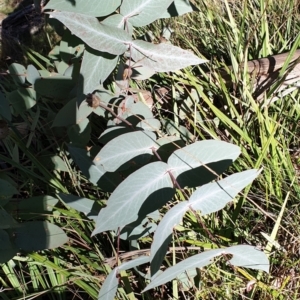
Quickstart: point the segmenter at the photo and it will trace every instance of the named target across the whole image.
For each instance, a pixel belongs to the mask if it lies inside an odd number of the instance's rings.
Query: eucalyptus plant
[[[237,245],[226,248],[208,250],[188,258],[161,273],[160,269],[173,235],[174,228],[180,224],[187,213],[200,217],[216,212],[222,209],[259,175],[260,170],[254,169],[227,176],[221,176],[240,155],[239,147],[220,140],[209,140],[190,142],[179,135],[165,134],[164,125],[154,114],[139,91],[133,88],[132,82],[146,79],[159,72],[174,72],[182,68],[203,63],[205,60],[168,42],[153,43],[137,37],[137,28],[146,26],[159,19],[164,19],[192,12],[194,8],[187,0],[116,0],[112,1],[102,0],[70,1],[50,0],[44,9],[49,15],[49,22],[56,26],[63,24],[63,38],[50,54],[49,65],[58,72],[39,70],[31,65],[26,68],[15,63],[9,68],[19,89],[8,95],[8,101],[12,104],[13,114],[34,106],[38,97],[65,104],[53,120],[53,127],[66,127],[69,139],[68,150],[73,160],[88,180],[102,190],[110,193],[106,207],[97,206],[93,200],[69,194],[61,189],[58,196],[64,204],[84,213],[95,222],[94,236],[109,231],[137,246],[139,238],[154,235],[149,256],[142,256],[119,265],[109,274],[98,295],[98,299],[114,299],[119,283],[119,272],[150,263],[150,272],[144,277],[148,284],[144,291],[154,288],[176,278],[186,271],[207,266],[215,257],[224,256],[230,265],[269,272],[269,264],[267,256],[255,247],[248,245]],[[86,147],[91,135],[91,126],[89,116],[93,113],[107,119],[107,128],[98,139],[104,146],[95,154]],[[159,210],[169,202],[171,209],[161,218]],[[3,118],[11,119],[8,104],[1,114]],[[113,77],[111,90],[104,87],[108,77]],[[162,36],[168,31],[163,30]]]

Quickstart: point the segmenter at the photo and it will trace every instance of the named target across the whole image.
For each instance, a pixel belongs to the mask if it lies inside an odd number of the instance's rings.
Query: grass
[[[207,64],[169,74],[160,74],[143,83],[136,83],[137,87],[152,90],[158,85],[167,87],[169,99],[167,103],[154,102],[159,118],[170,118],[175,124],[184,126],[190,133],[189,139],[198,140],[213,138],[231,142],[241,147],[242,155],[227,173],[254,168],[262,168],[262,173],[252,186],[245,190],[235,202],[222,211],[203,218],[199,221],[193,214],[187,214],[181,226],[176,227],[173,238],[174,247],[193,246],[208,249],[216,247],[245,243],[260,247],[269,255],[271,266],[270,275],[228,266],[221,258],[208,267],[198,271],[198,277],[190,289],[184,289],[177,281],[145,294],[138,294],[145,286],[144,280],[135,273],[124,273],[121,278],[125,284],[118,290],[118,299],[299,299],[299,258],[300,214],[298,202],[300,197],[299,176],[300,93],[296,91],[273,103],[267,104],[272,95],[268,92],[260,103],[252,97],[252,87],[249,76],[238,67],[250,60],[299,48],[300,14],[296,1],[289,0],[233,1],[222,0],[206,1],[193,1],[200,10],[171,21],[170,25],[174,32],[172,39],[174,44],[193,51],[199,56],[208,59]],[[3,288],[0,299],[95,299],[104,279],[111,267],[104,263],[104,258],[114,256],[117,246],[115,237],[111,233],[91,238],[93,223],[83,215],[61,205],[56,207],[54,213],[43,217],[62,227],[71,239],[69,244],[54,250],[47,250],[27,255],[22,254],[9,262],[0,266],[0,281]],[[0,159],[10,165],[11,169],[0,172],[0,178],[11,177],[18,185],[21,197],[28,197],[38,194],[51,194],[59,192],[68,192],[92,199],[99,199],[104,203],[108,195],[91,186],[70,161],[66,152],[65,135],[58,135],[50,123],[60,104],[48,102],[21,115],[16,122],[25,124],[29,130],[23,135],[12,135],[4,144],[5,153],[1,153]],[[38,158],[47,153],[58,155],[63,161],[64,172],[60,171],[61,167],[45,168]],[[191,255],[195,249],[190,252],[173,252],[166,258],[165,265],[171,265]],[[228,88],[221,79],[219,69],[229,65],[233,66],[231,74],[233,85]],[[149,248],[151,241],[150,237],[140,240],[140,248]],[[152,32],[159,33],[160,23],[151,26]],[[129,244],[121,243],[121,250],[129,251]],[[275,247],[271,240],[277,240],[281,247]],[[260,232],[268,234],[272,239],[266,239]],[[99,124],[93,124],[97,130],[101,131]],[[178,94],[182,95],[180,101],[175,99]],[[17,127],[12,123],[12,127],[17,132]],[[11,85],[5,89],[14,89]]]

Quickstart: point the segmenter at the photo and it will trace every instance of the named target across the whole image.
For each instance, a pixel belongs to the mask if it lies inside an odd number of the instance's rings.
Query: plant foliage
[[[208,266],[215,257],[223,256],[230,265],[269,272],[269,264],[267,256],[253,246],[239,245],[206,251],[191,257],[161,272],[160,269],[173,235],[174,228],[179,225],[186,214],[192,214],[196,217],[205,217],[222,209],[259,175],[260,171],[255,169],[220,177],[240,155],[240,148],[232,144],[218,140],[208,140],[192,142],[188,138],[180,139],[177,127],[176,140],[172,134],[166,134],[163,129],[168,127],[158,119],[143,99],[139,90],[133,89],[136,73],[145,80],[158,72],[173,72],[182,68],[206,62],[194,54],[168,43],[150,43],[143,37],[137,38],[139,28],[147,25],[161,18],[167,18],[191,12],[194,6],[182,0],[150,0],[144,1],[132,0],[114,1],[100,0],[72,1],[50,0],[46,7],[51,19],[56,19],[66,27],[61,41],[50,54],[52,71],[38,70],[31,64],[26,68],[18,64],[11,65],[10,70],[16,89],[5,97],[1,94],[1,115],[7,122],[11,121],[10,105],[15,116],[37,105],[37,99],[59,103],[62,109],[52,119],[52,127],[66,127],[68,139],[68,153],[86,178],[103,191],[111,193],[104,208],[91,199],[73,195],[60,187],[56,187],[57,196],[65,205],[84,213],[89,218],[96,221],[93,236],[110,230],[123,239],[138,242],[140,238],[154,234],[150,254],[119,265],[108,274],[97,299],[114,299],[119,282],[118,277],[120,272],[150,262],[149,283],[144,291],[157,287],[177,277],[188,270]],[[68,240],[59,226],[43,221],[18,223],[10,215],[10,198],[17,192],[13,185],[1,180],[0,185],[6,186],[1,191],[2,206],[8,210],[1,209],[1,258],[3,262],[13,257],[19,249],[31,251],[60,246]],[[104,146],[96,153],[86,147],[92,135],[91,113],[107,119],[107,128],[98,139]],[[36,201],[48,207],[48,200],[53,206],[57,203],[52,197],[46,196]],[[23,201],[17,209],[24,210],[24,218],[33,200],[27,199],[26,206]],[[161,220],[158,211],[167,204],[171,207]]]

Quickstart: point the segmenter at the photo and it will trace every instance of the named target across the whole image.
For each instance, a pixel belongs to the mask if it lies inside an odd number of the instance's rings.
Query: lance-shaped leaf
[[[26,75],[26,70],[24,66],[17,63],[14,63],[10,65],[8,69],[11,76],[15,82],[17,84],[22,85],[25,83]]]
[[[210,182],[225,171],[240,154],[240,147],[222,141],[212,140],[206,140],[197,142],[175,151],[168,159],[168,164],[172,173],[181,187],[190,186],[195,187]]]
[[[106,172],[102,166],[95,166],[85,149],[76,147],[69,145],[68,148],[71,155],[75,162],[78,166],[83,174],[88,178],[91,183],[97,185],[105,191],[112,192],[118,185],[122,180],[121,176],[115,173],[110,173]]]
[[[14,216],[22,219],[23,220],[31,219],[39,217],[40,218],[42,214],[49,214],[53,210],[54,206],[58,203],[58,199],[51,196],[45,195],[37,196],[31,198],[23,199],[14,199],[9,202],[5,207],[8,212]]]
[[[173,266],[169,268],[161,274],[155,277],[152,281],[144,290],[145,291],[154,288],[167,282],[174,279],[182,273],[188,270],[196,268],[201,268],[211,263],[213,258],[224,254],[232,254],[233,258],[227,262],[235,266],[250,268],[258,270],[262,270],[269,273],[269,262],[267,256],[256,248],[252,246],[244,245],[239,245],[223,249],[217,249],[206,251],[188,258]]]
[[[41,77],[37,69],[32,65],[28,65],[27,70],[27,76],[26,78],[29,83],[34,84],[37,79]]]
[[[126,262],[122,264],[118,267],[113,270],[112,271],[107,277],[102,286],[98,296],[98,300],[105,300],[103,299],[111,300],[115,299],[115,295],[117,291],[118,283],[118,275],[120,270],[127,270],[146,263],[149,262],[149,256],[141,256],[128,262]]]
[[[79,12],[79,11],[83,14],[87,14],[87,15],[96,17],[105,16],[110,14],[114,12],[121,4],[121,0],[109,0],[111,1],[103,0],[96,0],[74,1],[67,1],[55,0],[51,0],[45,7],[44,9],[52,9],[64,11],[75,12]]]
[[[64,202],[68,205],[76,210],[77,210],[84,213],[87,217],[93,220],[95,220],[101,208],[101,206],[95,201],[85,198],[69,194],[67,195],[68,194],[59,193],[59,195]]]
[[[154,240],[151,247],[151,261],[153,260],[157,252],[169,237],[172,233],[174,227],[180,223],[184,215],[189,208],[190,207],[195,210],[200,210],[202,215],[204,215],[215,212],[221,209],[236,196],[239,192],[256,178],[260,172],[257,170],[250,170],[235,174],[217,182],[206,184],[199,188],[193,193],[188,202],[186,201],[180,203],[167,212],[167,213],[161,221],[158,226],[154,236]]]
[[[108,142],[121,135],[127,133],[132,132],[132,130],[130,127],[116,126],[115,126],[107,128],[100,136],[99,139],[99,143],[103,144],[107,144]]]
[[[161,17],[162,18],[168,18],[173,17],[180,16],[187,13],[194,11],[198,9],[189,1],[183,0],[174,0],[174,2],[169,6],[167,10]]]
[[[118,227],[121,227],[135,221],[140,217],[141,218],[161,207],[173,197],[174,193],[173,183],[167,171],[169,166],[162,162],[154,162],[143,167],[127,177],[115,190],[110,197],[107,203],[107,207],[101,210],[97,218],[95,230],[93,231],[93,235],[108,230],[112,230]]]
[[[136,0],[131,0],[129,1],[123,1],[123,2],[120,8],[120,12],[124,17],[124,19],[128,20],[134,26],[140,27],[147,25],[160,18],[167,9],[173,0],[142,0],[144,1]]]
[[[134,28],[133,28],[132,24],[128,23],[120,14],[113,14],[115,15],[111,15],[103,20],[101,23],[105,25],[107,25],[119,28],[124,30],[130,34],[132,36]]]
[[[235,198],[238,193],[255,179],[259,175],[260,171],[255,169],[254,169],[234,174],[222,180],[204,185],[197,189],[192,195],[189,200],[190,206],[195,210],[200,210],[202,215],[204,215],[215,212],[222,209],[224,206],[234,198]]]
[[[148,256],[141,256],[128,262],[126,262],[122,264],[118,267],[120,271],[121,270],[127,270],[135,267],[149,262],[150,261],[150,257]]]
[[[119,167],[133,159],[135,164],[144,164],[148,162],[152,155],[152,150],[151,148],[155,146],[156,137],[154,133],[149,131],[140,131],[134,132],[126,133],[117,137],[104,146],[94,159],[94,165],[102,165],[106,171],[112,172],[116,171]]]
[[[52,16],[62,22],[70,31],[81,39],[92,48],[99,51],[106,52],[111,54],[118,55],[122,54],[128,49],[127,45],[131,40],[131,36],[123,30],[118,28],[101,24],[96,18],[81,14],[69,12],[51,12]]]
[[[61,246],[68,241],[68,237],[61,228],[56,225],[46,221],[33,221],[31,222],[21,223],[19,227],[10,230],[11,239],[15,244],[18,248],[27,251],[35,251],[55,248]]]
[[[181,222],[183,216],[189,207],[189,203],[187,201],[183,201],[178,204],[170,209],[165,215],[159,224],[155,232],[153,242],[151,246],[151,262],[155,261],[155,265],[160,265],[166,253],[166,249],[168,245],[166,245],[166,241],[169,241],[170,236],[172,233],[175,226]],[[151,273],[154,274],[158,270],[153,270],[154,266],[151,266]]]
[[[9,237],[8,233],[4,230],[0,229],[0,264],[5,263],[17,254],[17,250],[12,244]],[[149,257],[148,258],[149,260]]]
[[[9,101],[12,106],[14,113],[18,114],[23,112],[33,107],[36,103],[36,91],[31,88],[27,88],[21,87],[17,90],[15,90],[9,93],[8,96]]]
[[[5,95],[0,91],[0,114],[1,116],[9,121],[11,121],[12,117],[11,114],[10,105],[9,107],[9,102]]]
[[[83,89],[84,95],[93,92],[98,86],[104,82],[113,70],[117,64],[118,60],[118,56],[112,55],[107,53],[99,52],[95,50],[91,49],[86,49],[83,56],[80,72],[84,79],[84,85]]]
[[[134,40],[131,44],[131,53],[133,60],[137,62],[141,61],[143,65],[152,69],[158,72],[164,72],[175,71],[186,67],[192,65],[202,64],[207,61],[199,58],[192,53],[188,51],[172,45],[167,43],[154,44],[150,43],[140,40]]]
[[[15,228],[19,227],[20,225],[11,215],[6,212],[6,210],[0,207],[0,229],[4,229]]]
[[[115,295],[117,291],[119,281],[118,278],[119,270],[118,268],[114,268],[116,269],[112,270],[105,280],[102,286],[98,295],[98,300],[111,300],[115,299]]]
[[[2,205],[1,200],[11,198],[14,194],[18,194],[18,192],[16,188],[9,182],[6,180],[0,179],[0,205],[1,203]]]

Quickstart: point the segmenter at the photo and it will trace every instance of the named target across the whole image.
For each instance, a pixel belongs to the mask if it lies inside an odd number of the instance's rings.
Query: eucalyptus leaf
[[[68,194],[59,193],[59,197],[69,206],[76,210],[83,213],[89,218],[93,220],[96,220],[97,215],[98,215],[101,208],[101,206],[95,201],[85,198],[69,194],[67,195]]]
[[[206,251],[188,258],[169,268],[161,274],[155,277],[151,282],[144,290],[144,292],[172,280],[187,270],[204,267],[210,264],[212,259],[218,256],[226,254],[231,254],[234,256],[227,262],[235,266],[244,267],[250,268],[258,270],[262,270],[269,273],[269,262],[267,256],[262,252],[258,250],[254,247],[246,245],[240,245],[227,248],[221,249],[217,249]]]
[[[55,170],[59,172],[63,171],[64,172],[68,172],[69,170],[67,166],[65,161],[63,161],[61,157],[57,155],[56,156],[53,152],[49,152],[45,151],[41,156],[39,156],[38,160],[49,170]]]
[[[119,136],[123,134],[132,132],[132,129],[128,127],[118,126],[113,126],[111,127],[106,129],[100,136],[98,141],[102,144],[106,144],[110,141]]]
[[[121,16],[123,15],[117,14],[113,14],[115,15],[111,15],[106,18],[101,22],[102,24],[111,26],[119,28],[125,30],[131,37],[133,34],[133,29],[134,31],[132,24],[126,21],[126,19]]]
[[[118,276],[117,276],[119,272],[118,268],[115,268],[115,269],[111,271],[105,280],[102,286],[98,295],[98,300],[111,300],[115,299],[115,297],[117,290],[119,282],[118,281]]]
[[[72,1],[51,0],[45,7],[44,9],[53,9],[62,11],[77,12],[91,16],[99,17],[108,15],[115,11],[121,4],[121,0],[109,0],[111,1],[103,0],[98,0]]]
[[[37,196],[25,199],[13,199],[4,207],[10,214],[23,220],[33,219],[36,218],[40,218],[45,215],[49,214],[53,210],[54,206],[58,203],[58,199],[48,195],[40,195],[42,196]]]
[[[189,208],[189,202],[187,201],[182,201],[168,211],[160,222],[154,235],[153,242],[151,246],[151,261],[156,260],[157,260],[156,254],[169,238],[173,231],[174,227],[180,223],[184,215]],[[165,254],[164,252],[163,257]],[[160,260],[159,265],[161,262]]]
[[[83,91],[85,94],[93,92],[98,86],[104,82],[111,73],[116,66],[118,61],[118,56],[112,55],[104,52],[100,52],[92,49],[86,49],[84,53],[80,71],[84,79],[84,87]]]
[[[34,84],[34,88],[36,92],[43,96],[54,98],[58,100],[62,100],[66,99],[73,88],[75,84],[75,83],[72,77],[70,77],[55,73],[51,73],[49,76],[43,77],[36,80]]]
[[[146,0],[142,1],[138,0],[131,0],[129,1],[123,1],[123,2],[120,8],[120,14],[123,15],[124,19],[127,20],[134,26],[140,27],[145,26],[160,18],[165,10],[166,11],[169,6],[173,0]]]
[[[186,211],[191,208],[194,210],[200,210],[202,215],[204,215],[215,212],[221,209],[229,202],[245,187],[250,183],[258,176],[259,172],[258,170],[250,170],[234,174],[222,180],[204,185],[196,190],[191,196],[189,200],[181,202],[168,211],[159,224],[154,236],[154,239],[151,248],[151,260],[153,260],[157,252],[169,237],[172,233],[174,227],[180,223]]]
[[[128,262],[126,262],[122,264],[118,267],[120,271],[121,270],[126,270],[137,267],[138,266],[149,262],[150,260],[149,256],[140,256]]]
[[[134,164],[143,164],[147,163],[150,159],[152,155],[152,148],[155,145],[156,137],[154,133],[147,131],[137,131],[123,134],[117,137],[104,146],[96,156],[93,161],[95,165],[102,165],[106,171],[113,172],[117,170],[123,164],[132,160]]]
[[[167,162],[168,159],[173,152],[179,149],[184,147],[185,145],[184,141],[175,136],[165,136],[163,137],[162,137],[156,141],[159,146],[159,147],[156,151],[162,161]]]
[[[195,187],[209,182],[225,171],[240,154],[240,147],[222,141],[212,140],[205,140],[196,142],[174,152],[168,159],[168,164],[172,171],[173,176],[175,177],[178,184],[182,187],[188,186]]]
[[[12,63],[8,68],[9,72],[16,84],[21,85],[23,85],[25,82],[27,74],[25,67],[23,65],[16,63]]]
[[[61,228],[54,224],[52,224],[46,221],[33,221],[31,222],[20,223],[20,227],[14,229],[10,231],[12,240],[18,248],[27,251],[35,251],[47,249],[52,249],[61,246],[67,242],[68,242],[68,237]]]
[[[13,246],[9,238],[9,237],[8,233],[4,230],[0,229],[0,264],[5,263],[15,256],[16,252],[17,254],[17,249]]]
[[[10,108],[8,99],[7,99],[5,95],[0,91],[0,116],[5,119],[9,121],[11,121],[12,117]]]
[[[248,185],[259,175],[260,171],[255,169],[253,169],[231,175],[222,180],[204,185],[197,189],[192,195],[189,200],[190,207],[195,210],[200,210],[202,215],[204,215],[212,213],[222,209],[228,202],[232,201],[240,191]]]
[[[135,126],[144,130],[157,132],[160,129],[161,125],[160,121],[154,118],[148,118],[150,119],[145,119],[139,122],[139,123]]]
[[[81,39],[92,48],[99,51],[106,52],[111,54],[118,55],[123,54],[128,48],[127,44],[131,42],[131,36],[123,30],[114,27],[101,24],[95,17],[85,15],[71,12],[51,12],[51,16],[52,16],[60,21],[67,27],[77,36]]]
[[[29,83],[34,84],[37,79],[41,77],[37,69],[32,65],[28,65],[27,68],[27,76],[26,78]]]
[[[69,127],[67,131],[69,137],[72,144],[73,145],[78,147],[85,146],[87,146],[86,145],[90,139],[91,133],[91,125],[88,118],[85,118],[80,122]]]
[[[120,232],[120,239],[131,241],[129,240],[135,240],[148,236],[156,230],[157,226],[155,223],[149,222],[149,220],[148,216],[141,221],[140,219],[139,219],[131,223],[124,226]]]
[[[13,91],[8,94],[8,98],[11,105],[15,114],[23,113],[25,111],[33,107],[36,103],[36,91],[32,88],[27,88],[21,87],[17,90]]]
[[[20,226],[20,224],[4,209],[0,207],[0,229],[5,229],[16,228]]]
[[[81,171],[87,178],[90,182],[98,186],[105,191],[112,192],[119,184],[122,180],[122,178],[119,174],[115,173],[109,173],[104,170],[102,166],[95,166],[92,161],[92,160],[88,155],[87,151],[83,148],[76,147],[69,144],[68,148],[70,153],[76,164],[77,164]]]
[[[165,72],[176,71],[191,65],[196,65],[201,64],[206,62],[206,60],[201,59],[196,56],[192,53],[188,51],[172,45],[167,43],[154,44],[150,43],[140,40],[134,40],[131,44],[131,53],[133,60],[137,62],[141,61],[143,65],[152,69],[158,72]]]
[[[195,11],[197,11],[197,9],[190,1],[182,0],[174,0],[172,4],[168,7],[167,11],[160,17],[163,18],[167,18],[181,16],[181,15]]]
[[[76,98],[73,99],[67,102],[67,104],[62,108],[59,111],[56,115],[53,122],[52,127],[70,126],[71,125],[76,124],[77,120],[76,121],[77,111],[77,103]]]
[[[92,234],[94,235],[107,230],[112,230],[117,227],[121,227],[134,221],[152,212],[161,207],[173,197],[174,193],[173,183],[167,171],[168,169],[168,165],[161,162],[154,162],[143,167],[127,177],[115,190],[110,197],[107,203],[107,207],[103,208],[100,212],[97,219],[95,229]]]
[[[12,197],[13,195],[18,194],[18,192],[16,188],[10,183],[7,181],[3,179],[0,179],[0,198],[3,199],[7,199]]]

